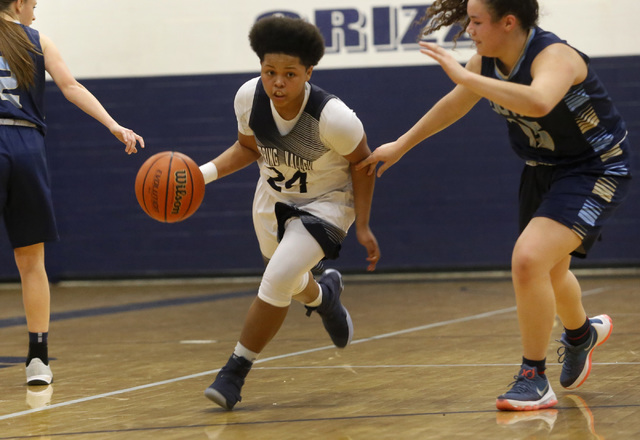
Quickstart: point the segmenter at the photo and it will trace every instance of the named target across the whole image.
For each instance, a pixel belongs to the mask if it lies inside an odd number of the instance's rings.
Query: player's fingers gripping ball
[[[141,208],[152,218],[158,221],[168,223],[180,222],[191,216],[199,207],[204,197],[205,189],[205,183],[204,178],[197,164],[190,158],[184,154],[173,151],[166,151],[155,154],[145,161],[137,173],[135,184],[136,197]]]

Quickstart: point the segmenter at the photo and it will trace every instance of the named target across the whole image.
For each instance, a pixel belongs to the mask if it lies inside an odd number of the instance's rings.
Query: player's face
[[[30,26],[35,20],[35,9],[37,4],[37,0],[17,0],[18,2],[19,10],[18,19],[20,23],[26,26]]]
[[[470,21],[466,30],[475,44],[479,55],[490,57],[498,57],[504,36],[501,31],[501,27],[502,20],[494,21],[489,10],[486,6],[483,0],[469,0],[467,6],[467,11]]]
[[[306,82],[310,79],[312,71],[312,67],[306,68],[300,61],[299,57],[276,53],[265,54],[264,60],[261,65],[261,78],[265,91],[272,102],[275,108],[284,119],[293,119],[298,113],[304,100]]]

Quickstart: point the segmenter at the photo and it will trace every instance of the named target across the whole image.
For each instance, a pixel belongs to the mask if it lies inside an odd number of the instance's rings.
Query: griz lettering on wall
[[[370,11],[364,11],[354,8],[326,9],[318,9],[313,12],[314,23],[320,30],[324,38],[327,54],[338,53],[343,50],[347,52],[366,52],[371,47],[376,51],[419,50],[418,42],[421,38],[421,31],[427,23],[422,20],[430,4],[423,5],[391,6],[372,7]],[[434,33],[422,40],[436,42],[444,47],[453,47],[453,38],[460,30],[460,26],[453,26]],[[267,16],[278,15],[307,19],[308,18],[294,11],[274,10],[259,15],[256,20]],[[464,34],[458,40],[457,47],[463,48],[471,46],[471,40]]]

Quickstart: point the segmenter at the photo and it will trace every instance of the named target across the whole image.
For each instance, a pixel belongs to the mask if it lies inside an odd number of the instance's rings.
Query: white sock
[[[234,350],[234,353],[236,356],[243,357],[248,360],[248,361],[253,362],[256,360],[259,355],[259,353],[254,352],[250,350],[245,347],[239,342],[238,342]]]
[[[306,305],[306,306],[311,307],[318,307],[322,302],[322,296],[323,298],[322,290],[322,286],[318,284],[317,284],[319,288],[319,293],[316,299],[313,301],[307,304]]]

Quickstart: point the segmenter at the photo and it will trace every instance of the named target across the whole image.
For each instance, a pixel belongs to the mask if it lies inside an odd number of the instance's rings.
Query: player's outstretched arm
[[[482,97],[462,86],[457,86],[442,98],[410,129],[395,141],[382,145],[375,149],[373,153],[356,165],[356,170],[361,170],[366,167],[368,174],[373,174],[378,163],[382,163],[377,173],[378,178],[389,168],[401,159],[404,154],[424,140],[449,126],[464,116]]]
[[[41,43],[45,61],[45,69],[50,75],[65,97],[79,108],[107,127],[113,135],[125,145],[125,151],[129,154],[137,152],[137,143],[144,149],[144,139],[133,131],[118,124],[110,115],[94,95],[93,95],[74,78],[63,59],[60,52],[50,39],[40,33]]]
[[[481,57],[475,54],[464,69],[453,57],[450,51],[441,47],[434,43],[420,42],[421,52],[437,61],[452,81],[489,100],[519,114],[532,117],[542,117],[547,115],[564,97],[572,85],[582,82],[587,74],[587,66],[585,62],[575,49],[563,44],[555,44],[546,48],[537,55],[531,67],[531,72],[533,80],[530,85],[519,84],[487,77],[481,75]]]

